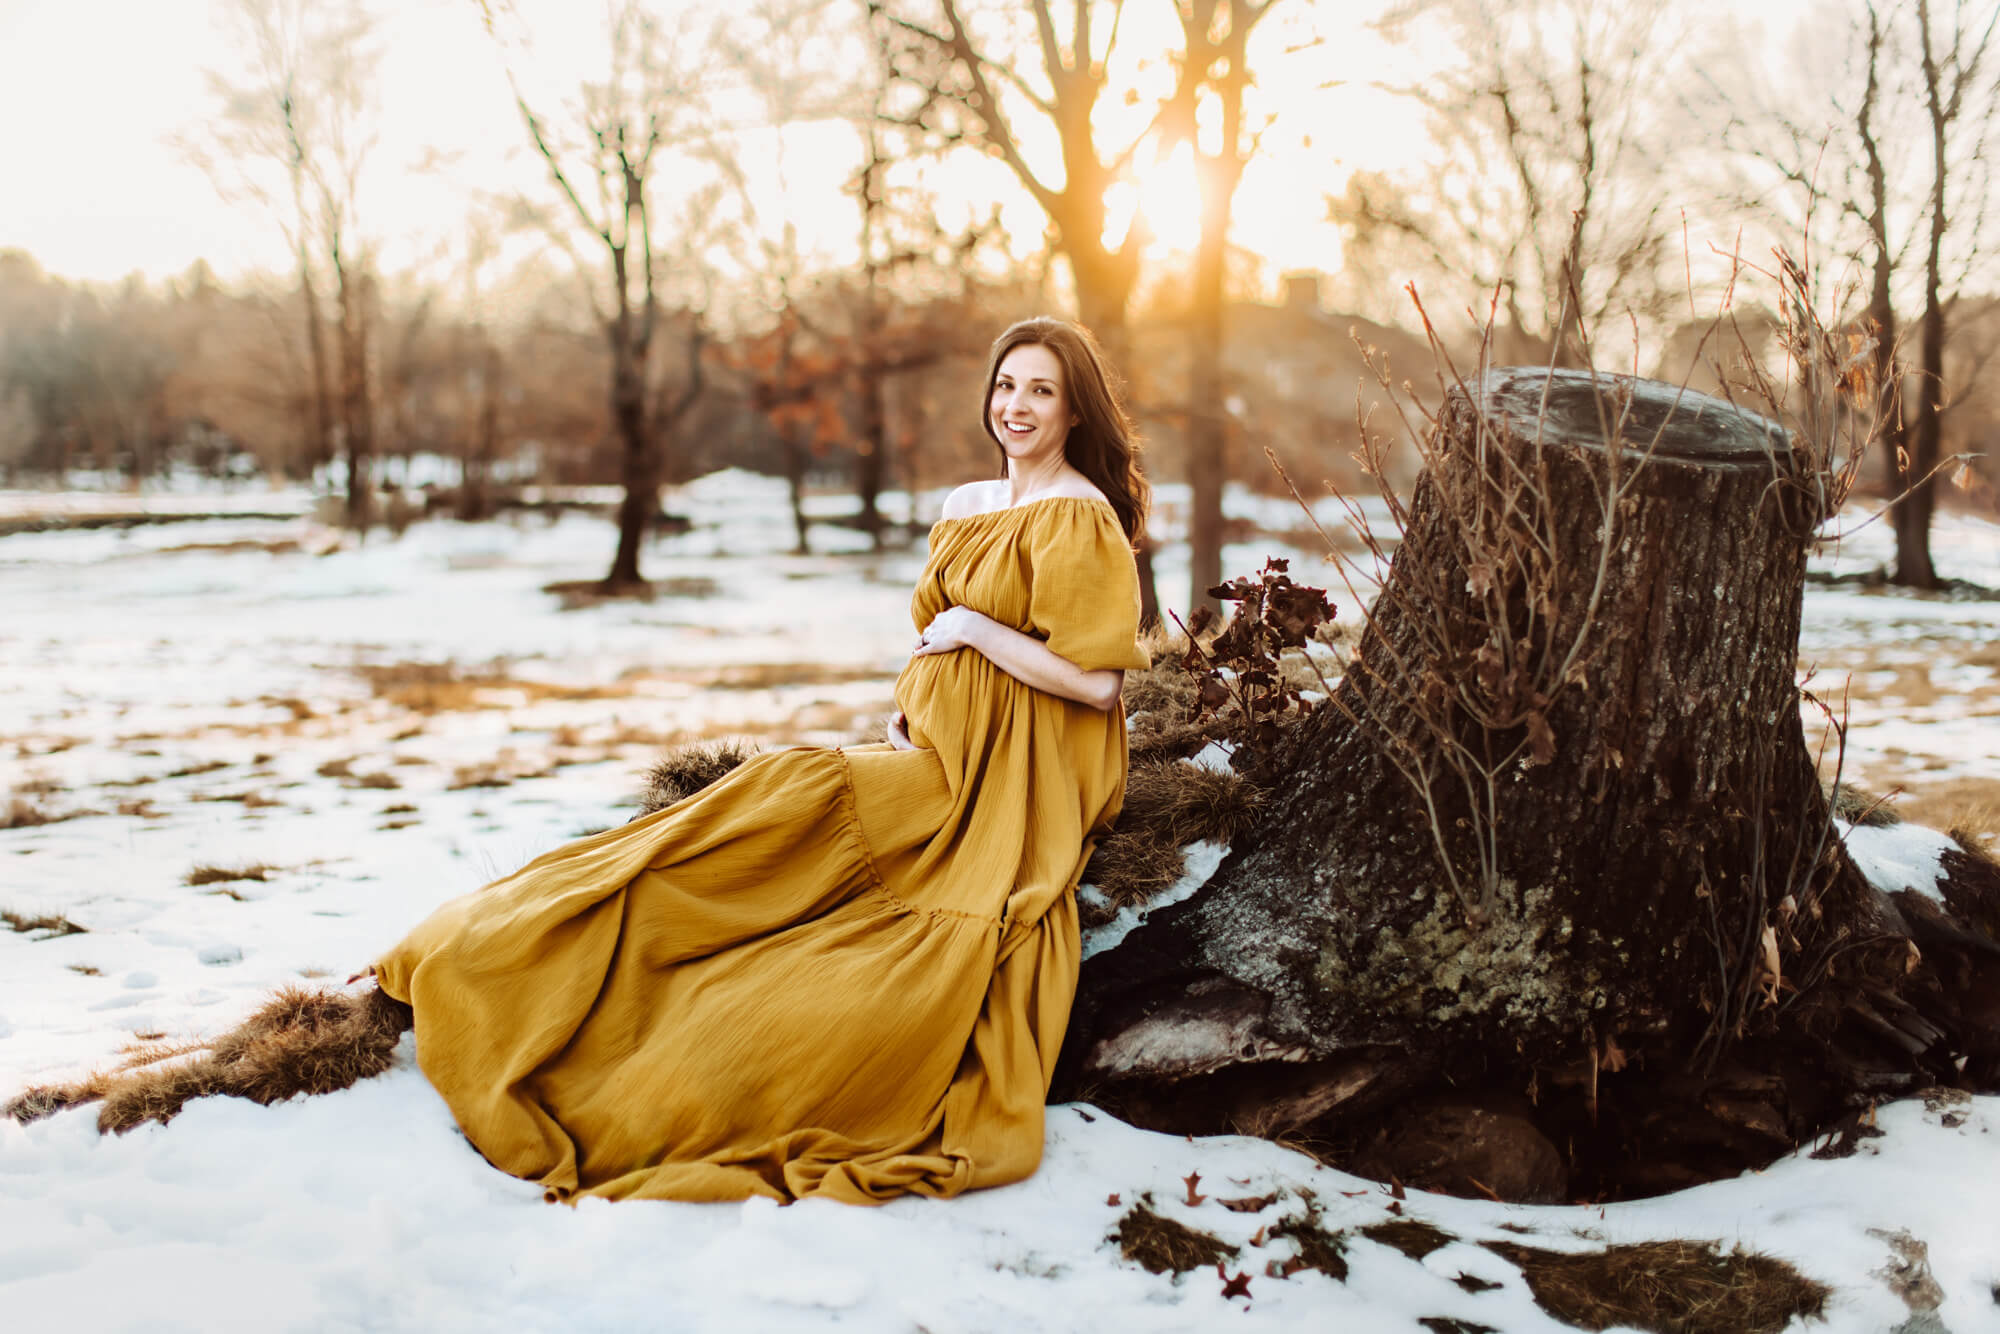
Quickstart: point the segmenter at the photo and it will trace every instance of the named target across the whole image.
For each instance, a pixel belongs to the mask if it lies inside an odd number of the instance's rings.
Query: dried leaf
[[[1218,1198],[1216,1202],[1226,1209],[1237,1212],[1254,1213],[1260,1211],[1276,1201],[1280,1197],[1275,1193],[1259,1196],[1240,1197],[1227,1199]]]
[[[1223,1281],[1221,1296],[1226,1299],[1236,1297],[1250,1298],[1250,1279],[1246,1271],[1240,1271],[1233,1277],[1229,1276],[1225,1264],[1218,1262],[1218,1275]]]
[[[1555,739],[1544,715],[1538,710],[1528,713],[1525,722],[1531,754],[1531,763],[1535,765],[1548,764],[1555,756]]]
[[[1767,924],[1763,929],[1760,938],[1759,971],[1757,986],[1767,1003],[1776,1001],[1782,984],[1782,970],[1776,928]]]
[[[1198,1172],[1191,1172],[1188,1176],[1182,1179],[1186,1187],[1187,1195],[1185,1203],[1192,1207],[1200,1205],[1207,1197],[1199,1193],[1196,1188],[1200,1180]]]

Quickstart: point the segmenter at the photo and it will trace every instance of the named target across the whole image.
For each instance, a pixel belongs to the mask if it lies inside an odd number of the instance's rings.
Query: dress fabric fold
[[[1125,720],[1020,684],[973,650],[912,658],[894,692],[918,749],[804,747],[764,753],[677,805],[552,850],[483,889],[444,904],[376,963],[381,988],[413,1006],[418,1061],[473,1145],[498,1168],[544,1185],[549,1198],[826,1199],[868,1204],[906,1193],[946,1196],[1027,1177],[1041,1159],[1044,1101],[1074,995],[1080,951],[1074,889],[1094,836],[1109,827],[1124,797]],[[965,605],[1033,635],[1084,669],[1141,669],[1135,563],[1113,512],[1102,500],[1058,497],[937,523],[911,610],[918,628],[949,606]]]

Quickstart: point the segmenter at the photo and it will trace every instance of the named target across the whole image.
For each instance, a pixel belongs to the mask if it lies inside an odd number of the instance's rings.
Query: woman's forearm
[[[1044,641],[983,616],[967,636],[968,644],[1007,674],[1030,687],[1107,712],[1119,703],[1124,672],[1114,669],[1085,670],[1049,648]]]

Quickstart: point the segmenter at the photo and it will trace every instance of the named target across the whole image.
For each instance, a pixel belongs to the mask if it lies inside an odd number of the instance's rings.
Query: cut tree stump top
[[[1665,382],[1618,375],[1542,367],[1492,368],[1472,384],[1489,416],[1500,418],[1515,436],[1585,449],[1605,450],[1608,427],[1618,422],[1622,410],[1624,448],[1659,460],[1714,467],[1768,466],[1774,459],[1790,460],[1790,435],[1778,423],[1719,398]]]

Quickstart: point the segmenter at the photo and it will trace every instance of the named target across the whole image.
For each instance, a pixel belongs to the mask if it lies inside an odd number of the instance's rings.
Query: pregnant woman
[[[1001,452],[1001,478],[960,487],[947,499],[912,606],[919,633],[886,744],[781,750],[757,757],[690,798],[616,829],[561,846],[490,886],[445,904],[370,968],[379,989],[361,996],[285,991],[238,1029],[197,1047],[167,1048],[75,1085],[27,1090],[3,1110],[21,1120],[101,1098],[106,1129],[170,1118],[189,1097],[227,1091],[262,1102],[341,1087],[387,1066],[399,1031],[413,1021],[418,1062],[473,1145],[498,1168],[544,1185],[547,1198],[802,1199],[876,1202],[905,1192],[941,1196],[1025,1178],[1041,1159],[1045,1097],[1076,988],[1080,945],[1074,889],[1093,840],[1118,814],[1127,775],[1122,673],[1145,666],[1134,556],[1148,500],[1130,427],[1090,334],[1061,320],[1033,319],[1010,327],[993,346],[982,421]]]
[[[983,419],[1002,456],[1002,478],[961,487],[947,499],[912,606],[920,637],[898,684],[889,744],[768,752],[689,799],[620,828],[560,847],[486,888],[446,904],[375,963],[378,986],[413,1009],[418,1061],[472,1143],[498,1168],[545,1185],[549,1197],[881,1200],[905,1192],[942,1196],[1025,1178],[1041,1158],[1044,1100],[1076,985],[1080,944],[1074,890],[1093,838],[1119,811],[1127,767],[1121,674],[1144,666],[1133,550],[1148,502],[1130,427],[1091,335],[1065,322],[1036,318],[1010,327],[993,346]]]

